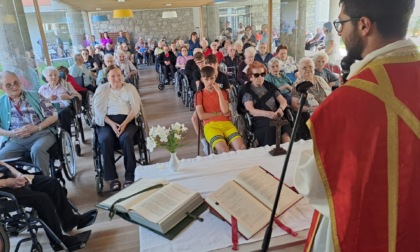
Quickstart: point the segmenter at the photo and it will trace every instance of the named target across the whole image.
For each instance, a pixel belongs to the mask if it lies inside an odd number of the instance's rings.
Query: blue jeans
[[[55,143],[56,139],[53,133],[48,129],[43,130],[35,133],[28,137],[24,138],[11,138],[6,142],[4,146],[0,151],[0,160],[18,157],[22,157],[26,153],[29,151],[33,163],[42,169],[43,175],[48,176],[50,175],[49,168],[49,155],[47,151],[49,150],[51,146]]]

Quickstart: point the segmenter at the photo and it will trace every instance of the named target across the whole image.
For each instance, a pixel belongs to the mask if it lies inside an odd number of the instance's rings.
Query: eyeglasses
[[[356,17],[358,18],[351,18],[346,20],[342,20],[338,19],[334,21],[333,20],[333,24],[337,32],[342,32],[343,28],[343,24],[350,21],[353,21],[361,19],[361,17]]]
[[[265,77],[266,75],[266,73],[264,72],[262,73],[254,73],[251,75],[255,78],[259,78],[261,75],[261,77]]]
[[[20,86],[20,81],[16,81],[12,83],[8,83],[4,85],[6,89],[11,89],[11,88],[16,86]]]

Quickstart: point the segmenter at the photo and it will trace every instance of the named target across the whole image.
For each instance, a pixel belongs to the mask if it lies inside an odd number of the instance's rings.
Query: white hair
[[[114,56],[111,54],[106,54],[104,57],[104,61],[106,61],[111,58],[113,59],[111,60],[114,60]]]
[[[328,62],[329,58],[328,54],[323,51],[322,51],[318,52],[318,53],[314,55],[313,60],[315,62],[319,59],[317,58],[323,57],[321,58],[325,58],[326,62]]]
[[[299,69],[301,69],[302,64],[307,62],[311,63],[309,64],[313,66],[311,67],[315,67],[313,60],[308,57],[304,57],[300,59],[298,65]]]
[[[251,56],[251,55],[255,56],[257,52],[256,53],[256,49],[252,46],[251,46],[247,48],[246,48],[244,52],[244,55],[247,56]]]
[[[47,67],[42,70],[42,74],[45,78],[52,72],[56,72],[58,76],[59,72],[54,66],[49,66]]]
[[[272,66],[275,62],[278,62],[280,66],[281,62],[277,57],[274,57],[270,59],[267,65],[268,65],[268,69],[270,70]]]

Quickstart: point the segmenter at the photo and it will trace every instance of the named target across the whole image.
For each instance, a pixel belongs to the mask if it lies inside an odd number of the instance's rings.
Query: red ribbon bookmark
[[[295,237],[299,234],[298,233],[294,231],[290,228],[285,225],[277,218],[274,219],[274,220],[277,225],[278,226],[289,234],[293,236],[294,237]]]
[[[237,219],[233,216],[231,216],[231,220],[232,234],[232,250],[238,251],[238,241],[239,237],[238,232],[238,226]]]

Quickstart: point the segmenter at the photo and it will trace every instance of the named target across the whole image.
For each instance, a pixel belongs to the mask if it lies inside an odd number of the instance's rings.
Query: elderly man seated
[[[0,74],[0,87],[6,94],[0,97],[0,106],[1,110],[0,115],[0,136],[3,136],[0,151],[0,159],[6,159],[21,156],[29,150],[33,163],[42,168],[44,175],[49,175],[49,155],[47,151],[55,142],[54,129],[49,127],[57,120],[57,112],[53,105],[45,98],[35,92],[26,91],[22,90],[20,81],[15,73],[7,71]]]
[[[71,251],[76,250],[84,246],[84,242],[77,235],[73,236],[63,235],[62,231],[69,232],[75,228],[80,229],[91,225],[95,222],[97,214],[97,210],[91,210],[81,215],[76,215],[73,211],[73,209],[67,198],[67,190],[61,186],[57,179],[40,175],[24,175],[12,166],[0,160],[0,190],[14,195],[19,203],[27,207],[31,207],[35,209],[39,218],[45,223],[64,244]],[[61,246],[54,241],[51,236],[47,236],[50,240],[53,250],[57,251],[61,250]]]

